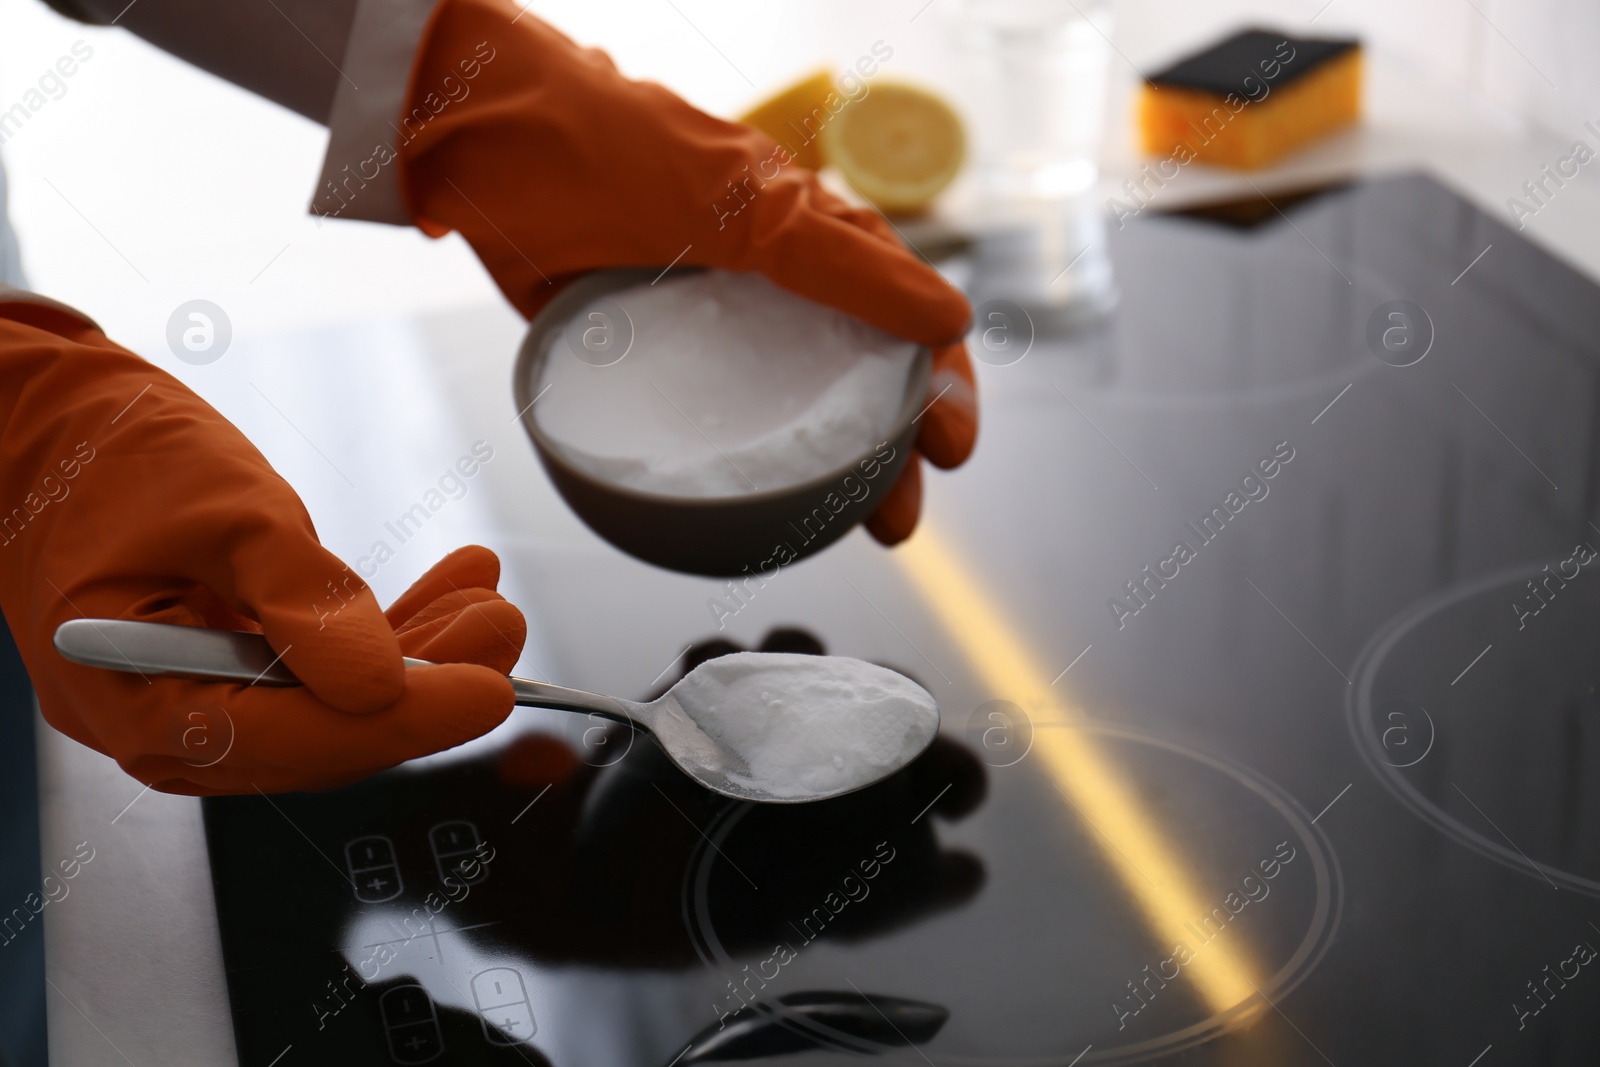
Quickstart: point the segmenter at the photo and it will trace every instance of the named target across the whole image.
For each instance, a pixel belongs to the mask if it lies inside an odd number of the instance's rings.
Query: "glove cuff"
[[[68,305],[37,293],[0,283],[0,317],[33,326],[66,337],[75,338],[86,328],[100,333],[100,326],[84,313]]]

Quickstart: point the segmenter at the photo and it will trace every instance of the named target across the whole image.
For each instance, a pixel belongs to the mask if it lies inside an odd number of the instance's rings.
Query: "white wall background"
[[[15,102],[80,39],[95,50],[58,99],[49,100],[0,150],[12,176],[12,211],[34,287],[90,311],[118,339],[178,370],[162,339],[171,309],[192,298],[209,298],[229,312],[237,337],[274,333],[336,320],[473,304],[498,299],[467,248],[455,238],[433,243],[409,231],[357,223],[314,224],[304,213],[326,136],[319,127],[173,60],[122,31],[87,28],[60,18],[36,0],[0,0],[0,102]],[[1398,57],[1447,91],[1475,97],[1497,127],[1538,126],[1569,140],[1600,110],[1600,4],[1578,0],[1158,0],[1117,0],[1107,22],[1122,58],[1112,57],[1112,74],[1125,91],[1138,75],[1228,27],[1253,20],[1300,32],[1352,32]],[[881,37],[895,46],[894,73],[939,82],[946,67],[948,1],[858,0],[773,0],[760,4],[709,0],[534,0],[529,8],[582,41],[605,46],[628,73],[661,80],[704,108],[727,114],[824,59],[848,62]],[[1110,116],[1114,141],[1127,127],[1126,113]],[[1113,107],[1126,107],[1126,91],[1111,93]]]

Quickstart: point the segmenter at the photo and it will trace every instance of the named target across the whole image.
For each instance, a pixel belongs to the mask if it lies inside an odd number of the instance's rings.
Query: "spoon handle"
[[[54,647],[65,659],[84,665],[150,676],[175,676],[281,687],[301,684],[262,635],[143,621],[81,618],[61,623],[54,635]]]
[[[66,660],[89,666],[149,676],[173,676],[204,680],[230,681],[248,685],[288,687],[302,684],[261,634],[131,620],[81,618],[62,623],[54,634],[54,646]],[[623,703],[601,695],[522,678],[510,677],[517,705],[597,714],[616,721],[637,722]],[[406,666],[429,666],[429,661],[405,657]]]

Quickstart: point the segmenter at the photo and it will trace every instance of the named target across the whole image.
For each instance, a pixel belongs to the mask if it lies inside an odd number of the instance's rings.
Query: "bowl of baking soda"
[[[918,415],[925,401],[932,359],[927,348],[892,336],[848,315],[783,290],[760,275],[704,269],[615,269],[588,274],[570,285],[534,317],[516,363],[513,392],[521,420],[553,484],[576,514],[603,539],[639,559],[674,570],[713,576],[767,575],[836,541],[875,510],[908,461]]]

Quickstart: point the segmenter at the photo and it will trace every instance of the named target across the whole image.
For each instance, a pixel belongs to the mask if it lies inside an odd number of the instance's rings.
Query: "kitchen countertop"
[[[503,554],[508,594],[529,612],[531,633],[522,671],[560,683],[625,694],[643,693],[681,652],[681,636],[715,629],[704,604],[716,583],[661,573],[623,559],[588,533],[553,494],[515,420],[507,385],[521,324],[502,306],[418,320],[379,321],[237,346],[222,362],[188,380],[248,433],[303,495],[328,545],[347,559],[359,558],[382,533],[383,517],[400,514],[474,441],[490,441],[496,454],[462,499],[450,502],[371,582],[385,602],[454,544],[480,540]],[[45,912],[52,1058],[71,1065],[230,1063],[233,1037],[198,801],[143,791],[106,759],[43,727],[40,738],[44,862],[52,863],[85,840],[97,850],[67,899]],[[1566,148],[1556,137],[1515,131],[1378,56],[1373,60],[1367,127],[1316,148],[1256,182],[1267,193],[1334,177],[1423,168],[1502,219],[1505,198]],[[933,618],[889,621],[863,606],[846,624],[829,627],[833,651],[936,670],[952,653]],[[1594,278],[1600,278],[1600,191],[1586,173],[1526,227],[1529,236]],[[815,617],[849,589],[779,582],[731,623],[730,634],[747,642],[776,622]],[[904,580],[899,564],[857,533],[827,553],[827,570],[856,580],[867,598]],[[1014,416],[1038,420],[1037,400],[1007,387],[1002,368],[979,365],[989,427],[1003,427]],[[1189,168],[1155,205],[1160,209],[1250,190],[1235,176]],[[970,545],[983,530],[947,511],[959,472],[928,479],[927,513],[938,529],[957,528]],[[1047,617],[1030,633],[1065,666],[1093,638],[1050,631]],[[1104,195],[1113,195],[1128,160],[1110,158]],[[957,677],[958,705],[983,691],[981,680]],[[631,618],[622,649],[611,620],[625,610]]]

